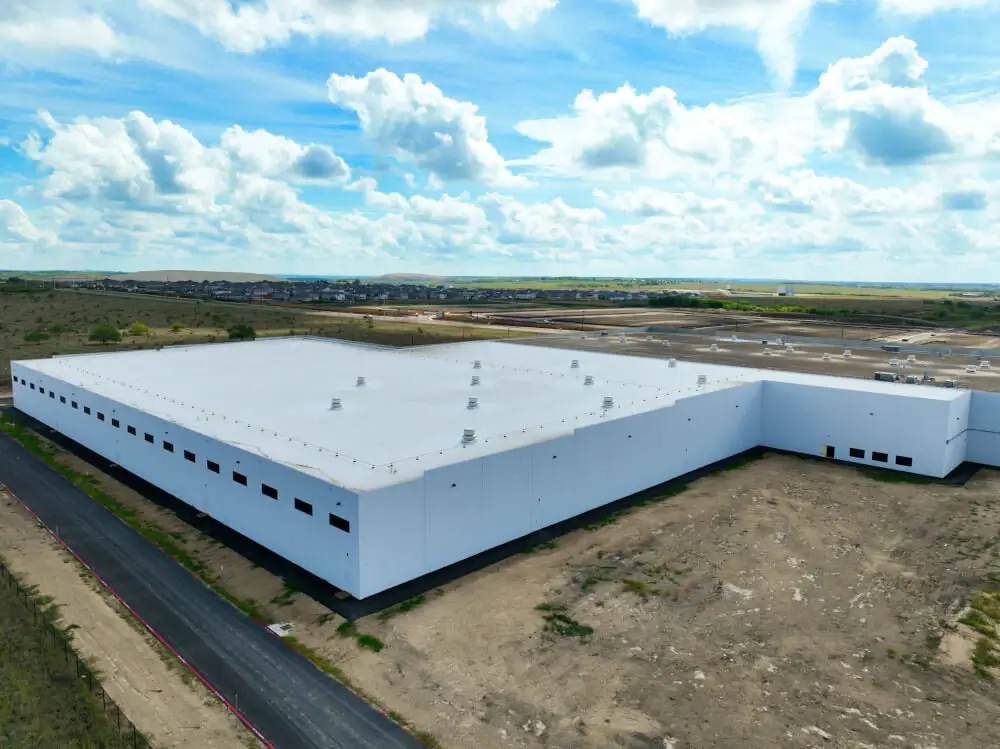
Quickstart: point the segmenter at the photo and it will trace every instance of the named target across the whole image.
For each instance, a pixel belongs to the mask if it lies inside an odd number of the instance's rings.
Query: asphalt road
[[[0,434],[0,479],[50,527],[154,629],[278,749],[415,749],[424,745],[228,603],[155,546],[6,435]]]

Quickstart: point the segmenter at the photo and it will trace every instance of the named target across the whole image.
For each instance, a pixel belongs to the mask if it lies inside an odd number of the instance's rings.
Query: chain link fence
[[[33,592],[22,586],[10,570],[0,561],[0,584],[5,584],[12,590],[30,613],[36,626],[41,630],[46,637],[50,637],[54,646],[62,649],[67,669],[75,669],[77,678],[83,683],[102,706],[111,724],[117,728],[122,737],[122,741],[104,749],[152,749],[151,745],[108,694],[87,664],[81,660],[71,645],[67,634],[56,625],[49,614],[39,605]]]

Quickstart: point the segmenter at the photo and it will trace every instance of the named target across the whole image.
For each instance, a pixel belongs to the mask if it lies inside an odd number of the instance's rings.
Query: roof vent
[[[712,352],[717,352],[719,349],[717,344],[714,343],[710,345],[710,349],[708,349]]]
[[[586,375],[584,379],[584,385],[585,385],[589,386],[594,384],[594,377],[591,375]]]
[[[853,355],[852,354],[851,350],[844,350],[843,355],[844,358],[849,358]]]
[[[462,444],[470,444],[476,441],[476,433],[474,429],[463,429]]]
[[[332,410],[342,410],[342,401],[340,397],[335,397],[331,399],[330,408]]]
[[[366,380],[364,376],[358,376],[356,382],[356,387],[364,387],[366,384]]]
[[[668,367],[671,368],[675,368],[677,364],[677,360],[673,358],[672,358],[668,360]]]
[[[609,409],[614,407],[614,401],[613,397],[605,396],[602,402],[602,408]]]
[[[467,409],[474,409],[478,408],[479,404],[477,397],[468,397]]]
[[[473,369],[481,369],[481,361],[479,360],[474,360],[473,363]]]
[[[571,362],[571,368],[575,368],[573,369],[579,368],[579,360],[575,359],[574,358]]]
[[[471,377],[471,383],[469,383],[473,386],[479,386],[481,383],[480,377],[475,375]]]
[[[697,377],[697,384],[700,386],[707,384],[707,376],[703,374],[699,374]]]

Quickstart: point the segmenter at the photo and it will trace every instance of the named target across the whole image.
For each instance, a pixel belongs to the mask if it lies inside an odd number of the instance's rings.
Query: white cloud
[[[485,20],[498,19],[514,30],[535,23],[542,14],[555,6],[558,0],[334,0],[258,0],[234,6],[227,0],[138,0],[147,8],[192,25],[203,34],[217,39],[229,49],[242,52],[256,52],[268,47],[284,45],[294,36],[316,37],[333,36],[351,39],[383,39],[394,43],[410,41],[424,37],[435,22],[467,23],[475,19]]]
[[[928,15],[941,11],[956,10],[962,10],[985,7],[993,4],[996,0],[879,0],[880,8],[884,11],[901,15],[919,16]]]
[[[649,187],[640,188],[608,194],[602,190],[594,190],[594,196],[601,204],[618,211],[647,217],[656,216],[699,214],[713,213],[720,214],[739,211],[740,207],[736,201],[725,198],[703,196],[691,191],[675,192]]]
[[[812,5],[822,0],[632,0],[639,17],[676,35],[699,32],[712,27],[733,27],[756,33],[757,46],[768,68],[784,83],[789,83],[794,75],[797,59],[795,47],[796,37],[808,19]]]
[[[86,0],[47,0],[43,3],[32,0],[4,0],[0,5],[0,57],[16,57],[17,47],[34,47],[46,50],[76,50],[92,52],[104,56],[110,55],[119,48],[120,42],[109,22],[99,11],[100,4]]]
[[[10,200],[0,199],[0,246],[9,243],[40,243],[51,244],[56,240],[55,235],[50,232],[41,230],[34,225],[20,205]]]
[[[422,81],[418,75],[407,74],[400,78],[387,70],[379,69],[360,78],[334,74],[328,80],[328,91],[331,102],[357,112],[363,133],[383,151],[398,159],[414,163],[442,181],[477,180],[490,185],[508,185],[520,182],[508,169],[503,158],[489,141],[484,117],[478,114],[474,104],[449,98],[432,83]]]

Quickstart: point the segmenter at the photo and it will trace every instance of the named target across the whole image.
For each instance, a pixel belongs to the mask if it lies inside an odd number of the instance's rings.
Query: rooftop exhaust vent
[[[571,368],[575,368],[573,369],[579,368],[579,360],[575,359],[574,358],[571,362]]]
[[[481,369],[481,361],[479,360],[474,360],[473,363],[473,369]]]
[[[699,374],[697,377],[697,385],[702,386],[706,384],[707,384],[707,376],[703,374]]]
[[[586,375],[584,379],[584,385],[585,385],[589,386],[594,384],[594,377],[591,375]]]
[[[844,350],[843,355],[844,358],[849,358],[853,355],[852,354],[851,350]]]
[[[462,444],[470,444],[476,441],[476,433],[474,429],[463,429]]]
[[[366,384],[366,378],[363,376],[358,376],[356,382],[356,387],[364,387]]]
[[[481,384],[481,380],[479,376],[474,375],[471,379],[471,383],[469,383],[473,386],[478,386]]]
[[[677,365],[677,360],[673,358],[672,358],[668,360],[668,367],[671,368],[675,368]]]
[[[477,397],[469,397],[468,399],[467,408],[471,410],[472,409],[477,409],[479,406],[479,402]]]
[[[342,410],[342,402],[341,398],[335,397],[331,399],[330,408],[332,410]]]
[[[614,401],[613,397],[605,396],[602,402],[602,408],[609,409],[614,407]]]

